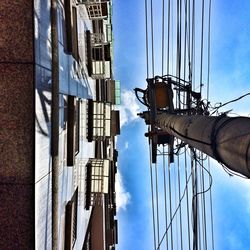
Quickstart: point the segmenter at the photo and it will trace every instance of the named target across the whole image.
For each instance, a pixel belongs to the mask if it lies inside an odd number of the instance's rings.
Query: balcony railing
[[[95,102],[93,100],[89,100],[88,103],[88,119],[87,138],[89,142],[90,142],[94,140],[103,140],[111,136],[111,103]]]
[[[100,45],[104,45],[105,41],[105,39],[104,34],[98,33],[92,33],[91,36],[91,42],[92,46]]]
[[[109,48],[108,49],[109,44],[105,42],[105,39],[104,34],[98,33],[94,33],[92,34],[89,32],[86,33],[87,39],[87,46],[88,62],[88,66],[87,64],[89,74],[92,78],[97,79],[107,79],[111,77],[110,69],[111,65],[110,58],[109,60],[110,55]]]
[[[85,4],[89,17],[91,20],[98,19],[102,19],[108,16],[108,2],[111,2],[106,0],[105,1],[101,0],[76,0],[76,4],[79,5]]]
[[[89,159],[88,163],[86,166],[86,185],[85,189],[86,191],[85,208],[88,210],[90,206],[98,206],[102,205],[103,201],[103,194],[107,194],[109,191],[109,173],[110,161],[106,159],[99,159],[91,158],[93,159]]]

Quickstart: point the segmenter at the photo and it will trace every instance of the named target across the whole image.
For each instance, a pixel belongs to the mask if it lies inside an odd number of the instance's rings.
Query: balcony
[[[90,31],[86,31],[87,47],[87,64],[88,72],[91,77],[95,79],[110,79],[111,77],[111,54],[110,43],[105,42],[105,37],[103,34],[99,33],[92,33],[91,35]]]
[[[110,1],[105,0],[76,0],[78,6],[79,5],[84,4],[86,7],[88,14],[90,20],[101,19],[102,19],[106,18],[109,14],[109,9],[108,5]]]
[[[86,185],[85,208],[88,210],[90,206],[102,206],[103,202],[103,194],[107,194],[109,190],[109,179],[110,165],[110,161],[106,159],[98,159],[92,158],[94,159],[89,159],[89,161],[86,166]]]
[[[109,79],[105,80],[104,79],[100,80],[97,80],[96,83],[96,100],[106,102],[110,102],[114,105],[120,105],[120,81],[117,81]]]
[[[89,142],[90,142],[94,140],[104,140],[105,138],[109,138],[111,135],[111,103],[97,102],[89,99],[88,104],[88,119],[87,138]]]

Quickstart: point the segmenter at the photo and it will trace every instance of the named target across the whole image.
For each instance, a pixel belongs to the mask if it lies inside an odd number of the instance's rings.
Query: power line
[[[147,74],[147,78],[149,78],[149,54],[148,49],[149,51],[148,46],[148,18],[147,7],[148,3],[147,5],[147,0],[145,0],[145,22],[146,30],[145,35],[146,33],[146,40],[145,38],[146,42],[146,66]]]
[[[203,159],[201,160],[202,166],[200,173],[201,177],[200,175],[201,181],[200,180],[201,184],[201,188],[203,193],[202,196],[202,213],[203,229],[203,237],[204,249],[208,250],[207,249],[207,234],[206,230],[207,232],[206,217],[206,206],[205,193],[204,174],[204,161]],[[201,156],[202,158],[202,154],[201,152]]]
[[[157,248],[157,250],[159,249],[168,231],[172,226],[173,221],[179,209],[180,205],[182,201],[185,196],[185,191],[186,193],[187,186],[190,180],[192,175],[190,174],[188,178],[188,180],[185,187],[183,194],[177,207],[175,211],[171,217],[170,222],[163,235],[159,244]]]
[[[186,189],[187,196],[186,194],[187,210],[187,216],[188,232],[188,242],[189,250],[191,249],[191,245],[190,238],[191,238],[190,233],[190,228],[189,213],[190,215],[189,210],[189,196],[188,185],[187,187],[187,191]],[[185,149],[185,159],[184,157],[185,163],[185,178],[186,184],[188,179],[187,175],[188,177],[187,168],[187,152]]]
[[[154,249],[156,249],[156,237],[155,220],[154,201],[154,191],[153,182],[152,163],[152,151],[151,147],[149,147],[150,161],[150,180],[151,194],[152,212],[153,233],[154,245]],[[145,20],[146,38],[146,62],[147,78],[149,78],[149,53],[148,30],[148,4],[147,0],[145,0]],[[150,143],[151,145],[153,144],[151,143]],[[152,0],[151,3],[152,5]]]
[[[170,64],[169,66],[170,58],[170,20],[171,10],[170,12],[171,8],[171,0],[168,0],[168,33],[167,48],[167,74],[171,73],[170,72]]]
[[[151,0],[150,11],[151,9],[150,13],[151,11],[151,49],[152,51],[151,50],[152,54],[152,76],[154,76],[154,25],[153,10],[153,0]]]
[[[210,58],[211,54],[210,49],[211,51],[211,44],[210,46],[211,42],[211,14],[212,0],[209,0],[209,5],[208,22],[208,57],[207,61],[208,59],[207,65],[208,63],[207,68],[208,66],[207,71],[207,100],[209,100],[210,83]]]
[[[169,191],[169,205],[170,223],[171,221],[170,229],[171,245],[171,250],[173,250],[173,237],[172,222],[172,202],[171,195],[172,197],[171,184],[171,178],[170,165],[170,161],[168,161],[168,175]],[[158,245],[158,249],[161,243],[161,240],[159,244]],[[169,229],[169,226],[168,227]]]
[[[204,32],[204,0],[202,0],[202,18],[201,33],[201,55],[200,59],[201,57],[200,62],[200,94],[202,91],[203,82],[202,84],[203,78],[203,48]]]
[[[192,215],[193,221],[192,219],[193,225],[193,250],[197,250],[198,248],[198,214],[197,207],[198,209],[197,192],[197,178],[196,163],[196,161],[194,165],[194,161],[192,157],[191,161],[191,165],[192,171],[191,170],[192,180],[192,194],[193,192],[192,201]]]
[[[193,89],[195,89],[195,0],[193,0],[192,9],[192,36],[191,53],[191,73],[190,71],[191,79],[191,83],[193,86],[194,84]]]
[[[168,0],[167,11],[167,19],[165,16],[165,0],[162,0],[162,7],[161,62],[161,75],[164,76],[165,62],[165,40],[167,41],[166,48],[167,55],[166,70],[168,76],[175,74],[176,82],[180,85],[182,77],[185,82],[181,82],[185,85],[190,85],[192,89],[195,89],[195,78],[200,72],[200,92],[203,85],[204,50],[205,28],[205,1],[203,0],[201,10],[202,15],[201,30],[196,29],[196,22],[198,21],[196,0],[178,0],[175,2]],[[181,194],[182,180],[186,182],[186,186],[184,191],[187,195],[186,206],[188,230],[186,230],[188,239],[189,250],[191,249],[191,229],[189,221],[190,217],[189,192],[187,183],[189,182],[187,167],[187,154],[185,149],[185,177],[181,180],[180,156],[179,151],[177,156],[178,174],[175,178],[171,169],[176,172],[176,168],[172,169],[169,161],[168,166],[168,171],[165,171],[165,155],[163,146],[163,188],[164,192],[165,228],[170,232],[166,237],[166,248],[170,244],[171,249],[175,248],[175,244],[180,244],[180,249],[183,249],[184,238],[183,237],[183,223],[182,216],[184,204],[181,204],[183,198]],[[198,158],[192,161],[193,167],[191,173],[193,180],[193,222],[196,223],[194,231],[194,241],[193,245],[197,248],[203,243],[204,250],[207,246],[206,205],[204,168],[200,169],[199,181],[198,178],[197,166],[199,160],[204,165],[204,160]],[[154,37],[154,16],[153,1],[151,0],[150,4],[145,0],[145,7],[146,45],[147,77],[149,77],[149,65],[151,66],[153,77],[155,70]],[[152,209],[154,237],[155,250],[158,242],[158,250],[162,242],[159,239],[161,215],[158,210],[159,203],[158,196],[158,192],[160,190],[160,180],[158,177],[157,167],[155,164],[155,174],[153,178],[152,165],[150,167],[151,175]],[[209,0],[208,50],[208,63],[207,76],[208,80],[207,87],[207,98],[209,94],[210,50],[210,33],[211,11],[211,0]],[[176,94],[176,107],[182,108],[186,108],[188,98],[185,92],[182,96],[178,89]],[[200,66],[196,68],[196,41],[199,36],[198,31],[201,31],[200,38]],[[151,26],[148,30],[148,14],[150,14]],[[177,205],[178,212],[173,212],[173,204]],[[167,23],[167,35],[165,39],[165,18]],[[169,200],[167,205],[167,183],[168,181]],[[179,233],[175,236],[173,236],[175,226]],[[149,36],[151,36],[151,48],[149,52]],[[174,198],[172,192],[178,190],[178,194]],[[198,182],[201,189],[200,194],[198,191]],[[195,105],[190,99],[190,106]],[[175,239],[180,239],[180,242],[174,242]],[[173,54],[176,48],[176,58]],[[149,63],[149,54],[152,56]],[[148,6],[150,6],[150,12],[148,13]],[[188,76],[188,81],[186,81],[186,73]],[[194,141],[195,138],[188,138]],[[175,49],[174,41],[177,45]],[[174,191],[171,187],[175,187]],[[175,222],[172,221],[176,218]]]
[[[167,196],[166,181],[167,181],[166,178],[166,174],[165,167],[166,169],[165,155],[164,144],[163,146],[163,169],[164,185],[164,202],[165,218],[165,227],[167,228],[168,223],[167,218]],[[166,237],[166,245],[168,249],[168,237]]]
[[[178,160],[177,158],[178,164],[178,185],[179,201],[180,203],[181,191],[180,176],[180,163],[179,154],[178,156]],[[180,216],[180,233],[181,245],[181,249],[183,249],[183,242],[182,227],[182,213],[181,204],[180,206],[180,210],[179,208],[180,212],[179,210],[180,214],[179,212]]]
[[[209,192],[210,208],[210,217],[211,229],[212,245],[212,250],[214,250],[214,236],[213,221],[213,211],[212,196],[212,189],[210,188]],[[210,174],[210,159],[208,159],[208,170]]]
[[[156,235],[155,230],[156,232],[155,225],[155,219],[154,202],[154,194],[153,181],[152,160],[152,151],[151,147],[149,147],[150,153],[149,151],[150,157],[150,175],[151,191],[151,197],[152,209],[152,213],[153,227],[154,243],[154,249],[156,249]]]
[[[158,181],[157,164],[153,164],[155,165],[155,185],[156,189],[155,187],[156,195],[156,210],[157,226],[157,244],[159,244],[159,236],[160,238],[159,233],[159,208],[158,193]]]
[[[217,107],[215,109],[211,114],[212,115],[215,113],[221,108],[229,104],[237,101],[249,95],[250,95],[250,91],[249,93],[247,93],[237,98],[227,102],[223,104],[221,104]]]
[[[165,46],[164,48],[165,42],[165,24],[164,26],[165,22],[165,0],[162,0],[162,77],[164,74],[164,52]]]

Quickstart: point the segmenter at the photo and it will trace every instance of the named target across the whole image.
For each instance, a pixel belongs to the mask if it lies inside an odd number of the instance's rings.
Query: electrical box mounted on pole
[[[135,93],[138,100],[148,108],[148,110],[139,114],[149,126],[149,132],[145,134],[149,139],[152,150],[152,163],[156,162],[158,144],[168,144],[169,148],[169,155],[170,162],[173,162],[174,146],[174,138],[180,139],[185,144],[199,150],[215,159],[233,171],[250,178],[250,118],[244,117],[229,117],[225,114],[218,116],[210,116],[206,105],[201,99],[201,94],[191,90],[191,86],[183,80],[168,75],[162,77],[158,76],[147,80],[148,85],[146,90],[136,88]],[[186,100],[186,108],[174,108],[173,100],[174,98],[173,90],[185,94]]]

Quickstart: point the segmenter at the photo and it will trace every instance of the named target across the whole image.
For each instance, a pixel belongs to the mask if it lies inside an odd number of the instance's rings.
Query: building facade
[[[23,0],[13,3],[3,0],[0,6],[1,17],[0,26],[0,59],[0,90],[1,99],[0,104],[0,153],[1,159],[0,175],[1,197],[0,214],[0,237],[0,249],[52,249],[54,239],[52,235],[57,234],[57,249],[91,249],[95,250],[114,249],[118,242],[115,194],[115,179],[118,153],[115,147],[116,136],[120,133],[119,116],[116,106],[120,104],[120,83],[114,79],[113,64],[112,1],[57,0],[58,66],[52,64],[51,22],[51,0]],[[58,191],[54,193],[53,184],[53,168],[51,151],[54,135],[52,131],[52,90],[52,67],[58,67],[59,77],[59,104],[57,108],[59,113],[58,180]],[[52,209],[55,193],[58,202],[57,213]],[[53,229],[52,220],[57,222],[58,230]]]

